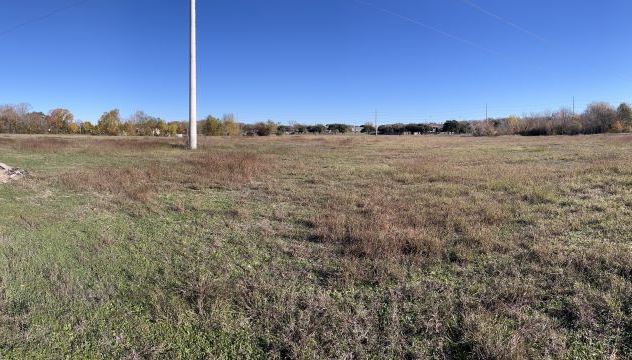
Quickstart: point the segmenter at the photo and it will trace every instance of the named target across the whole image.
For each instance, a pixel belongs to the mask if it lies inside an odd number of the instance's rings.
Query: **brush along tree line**
[[[415,124],[387,124],[379,126],[377,130],[380,135],[418,135],[432,133],[471,134],[477,136],[518,135],[528,136],[551,135],[567,135],[632,132],[632,109],[628,103],[622,103],[616,108],[607,103],[590,104],[582,114],[574,114],[571,110],[563,109],[556,112],[535,114],[521,117],[515,116],[485,120],[469,121],[448,120],[442,126],[419,123]],[[53,109],[47,114],[31,111],[27,104],[0,106],[0,133],[25,134],[75,134],[121,136],[174,136],[187,133],[187,123],[182,121],[167,121],[148,115],[141,111],[137,112],[124,121],[121,117],[119,110],[115,109],[103,114],[95,125],[87,121],[76,121],[74,115],[67,109]],[[210,116],[200,122],[200,131],[203,136],[259,136],[309,134],[343,134],[358,131],[353,127],[342,123],[307,125],[300,124],[282,125],[270,120],[253,124],[238,123],[233,114],[226,114],[221,119]],[[366,124],[359,128],[361,133],[374,134],[376,130],[374,124]]]

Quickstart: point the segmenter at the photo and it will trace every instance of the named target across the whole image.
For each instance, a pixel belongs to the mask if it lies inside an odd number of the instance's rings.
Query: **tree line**
[[[477,136],[515,135],[530,136],[555,135],[571,135],[632,132],[632,108],[628,103],[622,103],[616,108],[607,103],[591,103],[583,113],[577,114],[568,109],[562,109],[556,112],[533,114],[520,117],[516,116],[476,121],[462,121],[452,120],[446,121],[441,127],[424,124],[395,124],[379,126],[378,133],[385,135],[411,135],[431,133],[470,134]],[[367,125],[370,132],[374,133],[374,127]]]
[[[500,119],[494,119],[484,122],[473,123],[472,134],[481,136],[510,135],[517,134],[525,136],[556,135],[568,135],[612,133],[632,132],[632,107],[626,103],[622,103],[616,108],[607,103],[601,102],[590,104],[582,114],[576,114],[569,109],[562,109],[556,112],[537,114],[522,117],[512,116]]]
[[[71,134],[122,136],[172,136],[188,134],[188,121],[166,121],[139,111],[126,119],[122,118],[118,109],[114,109],[102,114],[95,125],[88,121],[77,121],[73,113],[67,109],[59,108],[51,110],[47,113],[31,111],[28,104],[0,105],[0,133],[19,134]],[[343,124],[317,125],[284,125],[276,123],[270,120],[253,124],[244,124],[238,122],[233,114],[224,114],[221,119],[211,116],[199,122],[199,130],[201,135],[212,136],[263,136],[293,134],[301,134],[345,133],[351,131],[351,127]]]
[[[296,123],[284,125],[269,120],[252,124],[239,123],[233,114],[226,114],[219,118],[210,116],[199,122],[200,134],[208,136],[261,136],[282,135],[362,133],[372,135],[378,134],[383,135],[420,135],[433,133],[466,134],[477,136],[517,135],[529,136],[550,135],[567,135],[632,132],[632,107],[624,102],[616,108],[607,103],[600,102],[589,105],[583,113],[576,114],[566,108],[555,112],[473,121],[448,120],[442,124],[413,123],[409,124],[384,124],[377,127],[370,123],[357,127],[341,123],[307,125]],[[174,136],[187,134],[189,122],[179,121],[166,121],[139,111],[126,119],[122,119],[119,110],[115,109],[104,113],[95,124],[87,121],[77,121],[70,110],[59,108],[46,113],[30,111],[30,107],[25,104],[0,106],[0,133],[29,134],[75,134],[121,136]]]
[[[120,136],[124,135],[137,136],[173,136],[186,133],[187,128],[185,123],[176,121],[169,122],[146,114],[140,110],[127,119],[123,120],[118,109],[105,112],[99,119],[96,125],[86,121],[76,121],[72,111],[60,108],[51,110],[47,113],[29,111],[30,107],[24,104],[8,105],[0,106],[0,133],[25,134],[76,134]]]
[[[577,114],[567,108],[554,112],[527,115],[522,117],[516,116],[484,120],[470,121],[448,120],[442,126],[423,124],[393,124],[378,126],[378,133],[384,135],[415,135],[433,133],[468,134],[477,136],[518,135],[526,136],[591,134],[632,132],[632,107],[626,103],[622,103],[616,108],[605,102],[590,104],[583,113]],[[366,132],[375,134],[375,128],[371,125],[365,125]]]

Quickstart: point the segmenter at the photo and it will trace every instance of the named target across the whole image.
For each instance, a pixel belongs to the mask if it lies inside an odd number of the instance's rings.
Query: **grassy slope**
[[[90,357],[231,358],[239,357],[358,358],[626,358],[632,347],[632,136],[610,136],[526,138],[342,138],[207,139],[194,157],[164,140],[65,138],[0,138],[0,161],[32,171],[31,179],[0,187],[0,358]]]

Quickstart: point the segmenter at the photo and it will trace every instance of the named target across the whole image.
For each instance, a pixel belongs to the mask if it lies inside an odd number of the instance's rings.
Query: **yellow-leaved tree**
[[[97,126],[99,134],[113,136],[119,135],[121,124],[120,114],[118,108],[110,111],[103,114],[99,120]]]
[[[222,123],[224,130],[224,134],[227,136],[239,136],[241,133],[241,129],[235,118],[234,114],[225,114],[222,119]]]

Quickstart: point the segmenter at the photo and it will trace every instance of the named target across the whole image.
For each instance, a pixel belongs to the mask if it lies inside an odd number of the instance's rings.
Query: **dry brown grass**
[[[238,154],[211,154],[203,153],[179,158],[168,162],[152,161],[134,166],[81,169],[59,174],[59,182],[73,190],[98,194],[112,195],[139,202],[148,203],[158,194],[170,191],[213,187],[236,188],[244,185],[267,173],[271,168],[271,162],[265,160],[260,156],[248,153]]]
[[[600,160],[576,158],[570,161],[559,158],[563,154],[555,154],[555,150],[542,150],[550,158],[534,159],[527,148],[524,152],[487,154],[460,148],[458,144],[463,138],[450,139],[456,143],[458,158],[452,153],[438,154],[430,149],[430,153],[419,153],[413,158],[387,157],[375,160],[387,166],[381,171],[376,171],[371,182],[356,180],[341,192],[326,193],[327,200],[313,221],[317,237],[323,241],[343,244],[348,252],[363,256],[384,257],[412,254],[445,255],[452,250],[465,255],[464,249],[484,251],[497,250],[516,245],[501,238],[502,233],[520,224],[529,225],[527,219],[533,216],[539,217],[538,208],[557,208],[570,189],[566,188],[581,177],[596,174],[612,174],[616,176],[629,176],[628,155],[616,154]],[[468,145],[486,144],[492,141],[471,139]],[[440,144],[448,139],[439,138],[430,142],[430,146]],[[573,145],[577,139],[555,139]],[[624,136],[612,138],[617,142],[626,142]]]
[[[617,345],[604,345],[600,353],[617,358],[629,348],[629,338],[620,336],[620,329],[631,329],[629,301],[618,302],[631,295],[632,241],[631,207],[632,191],[632,143],[628,136],[598,136],[592,137],[523,139],[513,137],[494,139],[450,138],[439,137],[385,139],[374,141],[363,138],[319,139],[302,146],[317,147],[322,151],[313,163],[308,163],[315,155],[299,162],[286,161],[285,171],[305,180],[293,187],[292,199],[314,209],[305,221],[314,240],[333,245],[348,259],[345,267],[336,269],[338,279],[353,279],[371,284],[384,284],[393,281],[407,283],[413,267],[453,266],[459,274],[457,294],[449,294],[439,300],[459,314],[454,325],[444,330],[455,343],[435,344],[448,359],[464,353],[476,358],[497,358],[501,359],[587,357],[580,343],[587,341],[614,341]],[[391,328],[398,334],[389,349],[399,348],[396,357],[405,356],[409,338],[401,328]],[[449,313],[436,314],[442,327],[451,322]],[[396,323],[401,323],[404,310],[393,309]],[[430,319],[422,317],[414,328],[429,326]],[[405,296],[392,300],[400,306],[409,303]],[[399,291],[408,292],[406,284]],[[609,293],[604,300],[600,292]]]
[[[42,152],[52,152],[67,148],[72,144],[72,140],[52,137],[48,138],[33,138],[21,137],[19,138],[0,138],[0,145],[3,145],[15,150],[27,152],[35,151]]]
[[[148,202],[159,186],[157,182],[161,177],[161,170],[157,164],[153,164],[141,169],[135,167],[111,168],[72,171],[65,173],[59,175],[59,180],[62,184],[75,191],[92,192],[99,194],[115,195],[137,201]]]
[[[47,153],[57,153],[62,152],[75,153],[78,151],[88,152],[92,154],[108,154],[126,152],[145,152],[153,150],[167,150],[176,147],[183,147],[184,143],[182,139],[164,138],[120,137],[99,137],[77,136],[61,136],[51,135],[34,137],[26,136],[0,137],[0,146],[13,150],[24,152]]]
[[[632,349],[632,140],[628,135],[533,138],[403,137],[313,137],[201,139],[202,150],[192,153],[173,148],[163,140],[138,152],[134,140],[93,139],[95,146],[78,139],[49,157],[34,149],[33,164],[45,157],[46,167],[29,169],[35,174],[26,193],[45,186],[64,197],[49,198],[6,192],[7,196],[23,198],[14,211],[5,211],[3,219],[13,219],[18,225],[0,221],[0,230],[12,235],[3,258],[11,270],[33,263],[34,269],[1,272],[0,286],[13,287],[0,296],[0,305],[18,309],[23,300],[8,296],[22,291],[18,284],[34,284],[33,299],[47,293],[53,306],[36,313],[40,301],[28,302],[23,313],[7,315],[15,325],[19,320],[30,325],[60,308],[60,326],[75,324],[73,350],[85,343],[112,357],[175,357],[196,354],[202,357],[248,358],[589,359],[596,358],[627,359]],[[7,344],[17,349],[43,348],[40,344],[60,343],[70,336],[62,330],[36,333],[12,325],[17,335],[6,332]],[[87,217],[65,224],[72,229],[60,235],[58,203],[77,197],[96,210]],[[70,270],[85,263],[85,272],[61,276],[59,248],[69,252],[66,268]],[[17,152],[17,144],[0,143],[0,151],[7,151],[16,167],[29,156]],[[150,206],[129,217],[126,207],[138,203]],[[71,201],[67,213],[83,213]],[[40,241],[51,238],[51,246],[42,247]],[[114,332],[124,345],[110,341]],[[48,162],[62,164],[50,171]],[[155,346],[156,342],[174,345],[167,347]]]
[[[342,244],[346,253],[377,258],[390,258],[402,256],[420,256],[430,258],[447,259],[456,255],[451,251],[456,250],[460,256],[467,256],[467,250],[484,251],[499,246],[498,241],[500,227],[510,214],[495,203],[474,203],[475,199],[458,198],[451,200],[439,200],[431,197],[424,199],[424,203],[412,203],[404,197],[377,196],[377,199],[352,199],[336,198],[328,203],[314,220],[316,236],[326,242]]]

